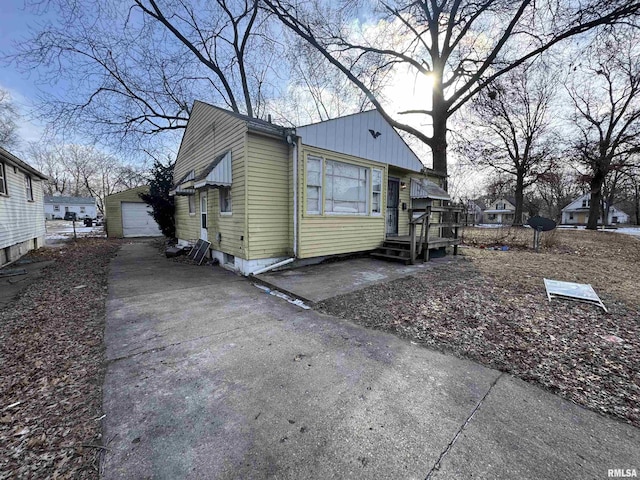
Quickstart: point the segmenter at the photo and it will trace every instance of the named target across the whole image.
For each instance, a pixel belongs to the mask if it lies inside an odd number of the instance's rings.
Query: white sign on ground
[[[544,282],[549,302],[554,298],[561,298],[581,301],[594,304],[603,308],[605,312],[608,312],[601,300],[590,284],[583,284],[545,279]]]

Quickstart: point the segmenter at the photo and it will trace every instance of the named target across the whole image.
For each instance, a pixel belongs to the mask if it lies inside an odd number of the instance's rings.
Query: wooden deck
[[[459,245],[460,243],[460,238],[430,237],[427,239],[428,249],[435,249],[448,246]],[[410,238],[409,234],[404,236],[388,236],[384,239],[387,243],[394,242],[399,244],[408,245],[410,244]]]

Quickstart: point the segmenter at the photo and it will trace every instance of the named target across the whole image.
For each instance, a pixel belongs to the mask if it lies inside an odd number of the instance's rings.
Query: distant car
[[[64,216],[64,220],[70,221],[74,221],[77,220],[77,216],[76,212],[66,212]]]

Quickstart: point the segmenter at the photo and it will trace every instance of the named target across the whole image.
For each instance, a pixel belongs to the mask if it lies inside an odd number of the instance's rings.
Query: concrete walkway
[[[112,264],[106,326],[107,368],[104,389],[104,441],[108,448],[101,466],[106,479],[252,478],[329,479],[353,478],[390,479],[461,478],[524,479],[607,478],[608,468],[640,468],[640,430],[583,409],[521,381],[471,362],[436,353],[391,336],[297,307],[255,288],[249,281],[218,268],[188,266],[166,260],[148,243],[125,244]]]
[[[388,262],[368,257],[351,259],[265,273],[257,276],[261,282],[273,288],[301,299],[310,304],[316,303],[329,298],[363,289],[375,284],[403,278],[448,262],[459,261],[459,257],[448,256],[433,259],[429,262],[412,265],[406,265]]]

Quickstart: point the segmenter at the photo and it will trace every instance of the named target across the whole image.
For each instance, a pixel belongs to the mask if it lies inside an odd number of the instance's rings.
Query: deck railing
[[[415,265],[416,259],[422,256],[425,262],[429,260],[429,246],[448,246],[452,245],[454,248],[454,255],[458,254],[459,234],[459,228],[462,226],[460,217],[463,209],[459,206],[432,206],[428,205],[425,209],[409,209],[409,228],[410,250],[411,263]],[[437,239],[429,238],[429,230],[434,227],[439,228],[439,234]],[[431,213],[438,213],[440,214],[437,222],[432,222]],[[419,224],[421,227],[419,237],[416,238],[416,229]],[[420,214],[416,218],[415,214]]]

